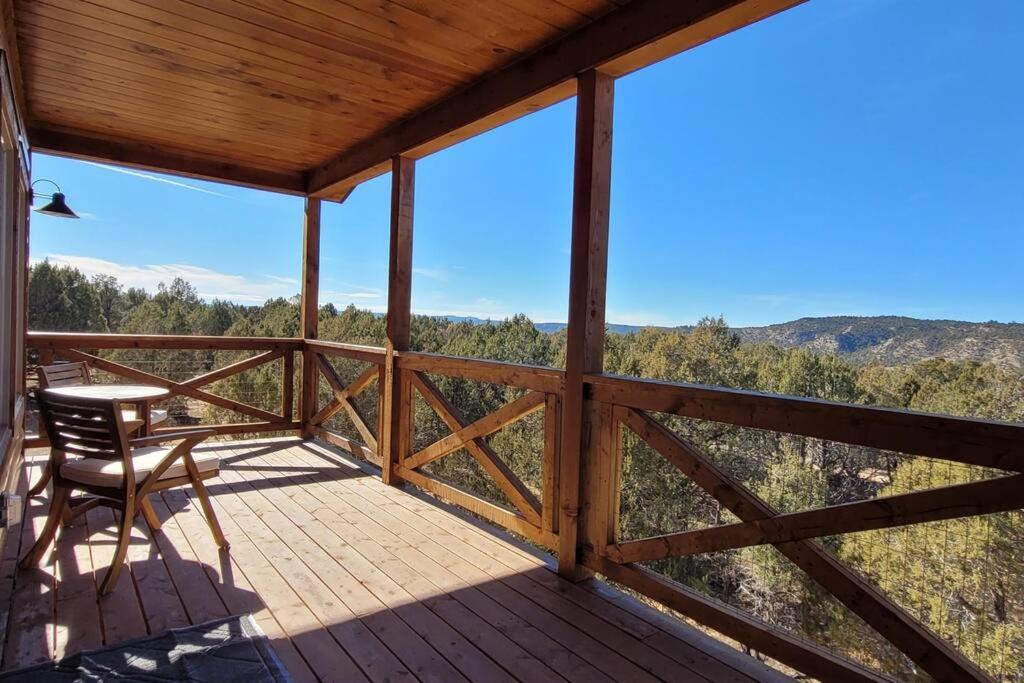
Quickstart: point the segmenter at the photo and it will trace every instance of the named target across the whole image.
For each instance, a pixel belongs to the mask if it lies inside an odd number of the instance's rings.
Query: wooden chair
[[[121,511],[119,535],[112,563],[99,588],[100,594],[108,594],[114,586],[125,559],[134,520],[140,511],[153,532],[160,528],[160,522],[146,497],[149,493],[191,483],[217,544],[226,550],[227,544],[202,481],[219,475],[219,457],[214,453],[192,454],[193,447],[212,434],[213,430],[193,430],[129,439],[120,403],[104,399],[62,397],[49,394],[44,390],[38,395],[41,421],[51,442],[51,469],[53,476],[53,494],[45,526],[37,541],[21,561],[21,568],[37,567],[53,539],[65,513],[65,507],[70,505],[70,516],[75,517],[98,505],[105,505]],[[86,492],[87,497],[71,500],[72,491]],[[179,441],[174,447],[158,445],[168,441]]]
[[[55,387],[78,386],[92,384],[90,370],[87,362],[70,362],[51,365],[39,366],[37,374],[40,389]],[[122,409],[126,428],[129,433],[135,432],[144,425],[144,420],[139,417],[137,408],[133,406]],[[26,496],[31,497],[39,495],[44,491],[51,478],[50,465],[48,461],[38,481],[29,490]],[[150,422],[152,426],[166,421],[168,417],[167,410],[150,409]]]

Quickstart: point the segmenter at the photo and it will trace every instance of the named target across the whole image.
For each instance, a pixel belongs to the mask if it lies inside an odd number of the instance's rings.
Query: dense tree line
[[[606,372],[957,415],[1024,422],[1024,371],[975,362],[934,359],[903,366],[856,365],[833,355],[741,341],[722,319],[708,318],[687,331],[654,329],[607,337]],[[1024,682],[1024,519],[1017,512],[822,539],[829,549],[1001,680]],[[816,440],[667,416],[664,422],[774,506],[787,512],[964,482],[997,474],[983,469]],[[87,278],[78,271],[42,262],[30,274],[30,327],[35,330],[291,337],[297,335],[299,316],[295,300],[274,299],[260,306],[243,306],[221,301],[203,302],[191,285],[178,279],[153,294],[122,287],[111,277]],[[661,561],[651,566],[685,584],[908,680],[927,678],[771,548],[753,548]],[[657,454],[627,433],[623,438],[620,536],[634,538],[736,521]],[[525,315],[483,325],[418,316],[413,320],[412,343],[416,350],[557,367],[564,367],[565,333],[542,334]],[[491,445],[528,485],[539,491],[543,416],[538,413],[493,435]],[[181,380],[243,357],[235,352],[107,351],[109,357],[157,374]],[[385,320],[373,312],[327,305],[320,310],[320,338],[382,346]],[[434,376],[443,393],[473,421],[521,394],[521,390]],[[274,411],[280,406],[280,365],[253,369],[212,386],[211,390]],[[472,459],[460,452],[431,464],[433,473],[497,502],[506,501]],[[421,400],[415,406],[415,449],[449,433]],[[202,414],[183,402],[176,411],[180,419],[238,420],[212,407]],[[376,388],[358,399],[371,424],[376,420]],[[336,360],[338,372],[350,380],[365,368],[353,361]],[[359,438],[344,416],[331,426]]]

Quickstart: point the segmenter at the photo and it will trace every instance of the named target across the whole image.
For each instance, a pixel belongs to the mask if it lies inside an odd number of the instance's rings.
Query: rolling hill
[[[989,322],[982,323],[947,320],[930,320],[891,316],[869,317],[838,316],[834,317],[808,318],[768,326],[734,328],[744,341],[754,343],[769,343],[784,347],[804,347],[823,353],[834,353],[860,363],[876,362],[886,365],[898,365],[939,357],[951,360],[973,360],[1024,368],[1024,324]],[[637,326],[609,324],[609,332],[630,335],[644,328]],[[564,323],[538,323],[537,329],[550,333],[564,329]],[[675,329],[687,332],[690,328],[683,326]]]

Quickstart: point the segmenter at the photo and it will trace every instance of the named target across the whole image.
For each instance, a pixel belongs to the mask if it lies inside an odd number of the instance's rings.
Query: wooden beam
[[[179,350],[233,350],[237,351],[260,350],[302,350],[303,344],[301,339],[265,337],[251,337],[188,335],[145,335],[48,332],[29,331],[27,335],[27,346],[44,351],[51,351],[70,348],[99,349],[156,349]]]
[[[385,348],[319,340],[306,340],[305,345],[309,348],[325,356],[337,356],[379,365],[383,365],[385,358]]]
[[[383,388],[383,429],[381,436],[382,475],[385,483],[396,484],[400,481],[396,471],[401,459],[411,449],[412,412],[411,387],[406,386],[405,373],[397,367],[395,354],[409,349],[411,337],[411,302],[415,160],[396,155],[392,160],[392,183],[388,302],[386,323],[385,380]]]
[[[405,468],[416,469],[465,447],[468,441],[479,439],[503,428],[541,409],[545,402],[545,395],[538,392],[531,392],[511,402],[506,404],[476,421],[446,436],[407,458],[404,464]]]
[[[541,521],[541,507],[539,502],[529,489],[487,443],[478,437],[464,442],[463,447],[480,465],[506,497],[520,512],[525,519],[532,524],[539,526]],[[463,414],[451,403],[429,379],[416,372],[404,371],[409,373],[408,378],[429,405],[451,431],[457,433],[470,426]],[[405,460],[402,464],[404,471],[409,471]]]
[[[817,399],[766,394],[758,392],[663,381],[595,374],[585,377],[591,399],[621,406],[815,438],[1019,472],[1024,472],[1024,426],[1011,423],[841,403]]]
[[[614,82],[611,76],[591,70],[581,75],[578,80],[569,295],[565,382],[562,410],[560,468],[559,573],[568,578],[577,578],[577,544],[583,465],[587,440],[596,447],[594,440],[586,438],[591,421],[587,416],[588,408],[584,400],[584,374],[603,371],[608,230],[610,196]]]
[[[202,387],[269,362],[283,355],[282,351],[268,351],[236,362],[192,378],[182,383],[183,385],[195,388]]]
[[[73,349],[65,349],[59,354],[70,360],[83,361],[95,368],[144,384],[151,384],[169,389],[172,395],[179,394],[268,422],[277,423],[282,421],[282,417],[251,405],[206,392],[153,374]]]
[[[398,466],[399,474],[410,483],[429,492],[447,502],[452,503],[547,548],[553,548],[555,544],[553,536],[515,511],[490,502],[446,482],[427,476],[420,472]]]
[[[564,382],[564,371],[554,368],[490,360],[460,357],[421,352],[406,351],[396,354],[398,367],[402,369],[441,375],[550,393],[561,393]]]
[[[772,544],[787,558],[922,669],[937,680],[988,682],[990,678],[951,644],[910,615],[857,573],[847,567],[817,542],[806,540]],[[623,419],[628,427],[697,485],[743,521],[762,520],[777,516],[776,511],[708,458],[648,414],[624,408]]]
[[[99,162],[191,178],[295,195],[305,194],[304,176],[301,172],[289,173],[246,167],[215,159],[171,152],[155,144],[106,138],[79,131],[74,132],[42,128],[31,128],[28,133],[30,143],[34,151],[65,157]]]
[[[877,673],[814,644],[808,640],[773,627],[723,603],[703,595],[641,566],[616,564],[591,552],[585,552],[583,558],[585,566],[623,585],[680,612],[687,617],[816,679],[838,683],[891,683],[892,679]]]
[[[1024,488],[1024,475],[1014,475],[980,481],[854,502],[811,510],[778,515],[770,518],[694,530],[625,542],[607,547],[607,557],[618,563],[641,562],[767,544],[785,543],[805,539],[1003,512],[1023,508],[1024,503],[1019,494]]]
[[[316,354],[315,358],[320,372],[327,380],[334,394],[333,401],[318,412],[311,420],[313,426],[319,426],[336,413],[343,410],[347,413],[353,425],[360,434],[365,444],[373,451],[379,451],[377,438],[366,424],[366,418],[358,407],[351,399],[360,394],[374,380],[378,377],[378,367],[370,366],[347,387],[335,370],[322,355]]]
[[[321,203],[319,199],[306,197],[304,209],[302,283],[300,311],[300,335],[303,340],[315,340],[318,334]],[[300,420],[303,424],[302,433],[303,438],[311,438],[313,434],[313,426],[312,419],[317,410],[319,378],[316,367],[315,352],[304,344],[302,356],[302,381],[300,399]]]
[[[351,399],[362,393],[369,385],[373,381],[379,377],[379,366],[372,366],[363,372],[346,387],[334,369],[321,354],[317,354],[316,359],[320,372],[328,382],[334,394],[333,400],[316,414],[311,421],[314,426],[321,425],[339,412],[345,410],[351,417],[354,410],[361,421],[364,419],[351,403]],[[365,421],[363,426],[356,425],[357,429],[363,430],[365,426]],[[376,442],[372,446],[376,451]]]
[[[384,173],[388,159],[396,155],[419,157],[573,95],[572,79],[578,74],[595,69],[616,77],[695,46],[793,6],[804,0],[635,0],[561,39],[425,109],[421,114],[412,117],[309,171],[308,193],[330,197],[341,189]]]

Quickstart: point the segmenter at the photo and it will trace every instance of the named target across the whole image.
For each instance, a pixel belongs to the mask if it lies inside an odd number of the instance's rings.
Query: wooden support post
[[[586,462],[595,462],[597,439],[590,437],[593,409],[585,402],[583,377],[587,373],[600,373],[603,368],[608,231],[610,198],[612,127],[614,79],[591,69],[578,77],[569,300],[564,400],[562,407],[559,512],[559,573],[568,579],[582,578],[577,565],[580,550],[578,540],[581,526],[580,503]]]
[[[305,203],[303,243],[303,268],[300,319],[300,336],[305,340],[316,339],[318,334],[320,234],[321,200],[307,196]],[[300,418],[302,425],[302,438],[311,438],[313,434],[311,419],[317,411],[318,391],[318,375],[314,351],[304,347],[302,354],[302,382],[300,400]]]
[[[410,349],[411,297],[415,163],[411,158],[397,156],[392,159],[392,192],[388,300],[383,395],[383,413],[381,439],[382,477],[385,483],[396,484],[400,481],[395,469],[411,448],[412,404],[411,386],[403,371],[397,369],[395,353]]]
[[[285,422],[291,421],[293,416],[294,390],[294,352],[291,350],[286,350],[282,357],[282,416]]]

